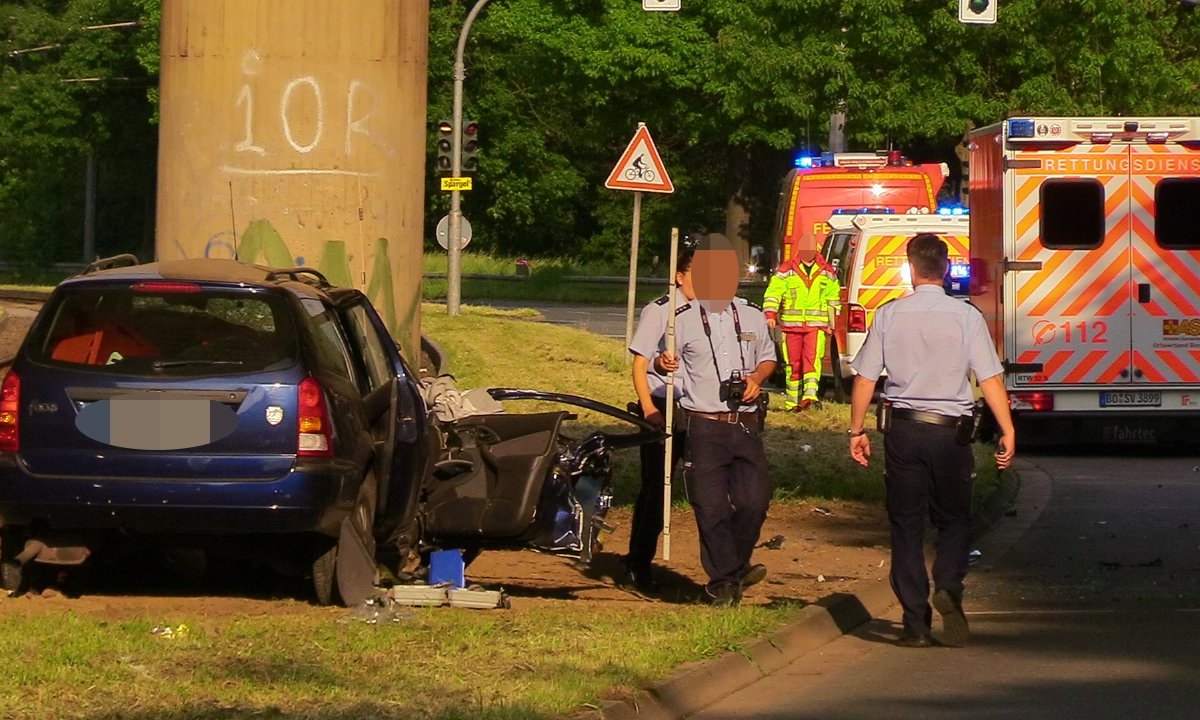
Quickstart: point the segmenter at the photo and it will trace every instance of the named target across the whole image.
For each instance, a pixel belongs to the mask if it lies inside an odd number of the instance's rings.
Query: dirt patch
[[[110,621],[187,617],[216,621],[230,617],[291,615],[344,610],[318,608],[311,603],[308,582],[245,566],[214,564],[203,580],[187,581],[165,574],[152,558],[133,563],[99,566],[89,571],[77,588],[80,596],[68,597],[55,585],[41,594],[0,600],[0,617],[60,614],[65,610]],[[760,546],[753,559],[769,568],[766,581],[748,590],[743,602],[750,605],[790,602],[811,603],[834,594],[855,592],[862,583],[886,577],[888,556],[887,522],[882,508],[856,503],[834,502],[818,505],[792,502],[774,504],[762,532],[763,543],[783,535],[778,550]],[[618,529],[605,538],[603,551],[590,567],[569,559],[527,551],[484,551],[467,570],[468,581],[490,588],[504,587],[516,612],[565,603],[605,604],[625,609],[637,604],[701,602],[704,576],[700,563],[694,518],[688,509],[675,509],[672,520],[672,559],[668,562],[656,558],[657,577],[664,587],[661,596],[651,597],[620,589],[614,583],[627,542],[628,508],[615,508],[609,516]]]
[[[759,547],[752,560],[768,567],[767,580],[747,591],[744,604],[764,604],[789,601],[810,603],[832,594],[853,592],[859,583],[886,577],[889,554],[887,516],[882,508],[859,503],[833,502],[818,505],[790,502],[773,504],[762,532],[761,545],[780,535],[783,539],[779,548]],[[700,563],[696,525],[690,509],[676,509],[672,516],[670,562],[656,557],[656,577],[664,587],[660,596],[652,598],[618,588],[613,584],[621,569],[621,557],[627,548],[629,509],[617,507],[609,516],[618,529],[605,538],[603,551],[589,569],[570,561],[527,551],[485,552],[468,569],[469,581],[489,586],[502,586],[513,597],[514,607],[566,600],[613,603],[654,602],[700,603],[705,575]]]

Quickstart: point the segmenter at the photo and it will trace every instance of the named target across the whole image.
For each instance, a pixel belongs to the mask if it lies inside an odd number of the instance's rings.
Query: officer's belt
[[[689,410],[685,410],[688,417],[695,417],[717,421],[732,424],[743,422],[757,422],[758,415],[757,411],[703,412]]]
[[[910,420],[919,423],[946,426],[956,426],[959,421],[959,417],[944,415],[936,413],[909,409],[891,408],[891,416],[893,420]]]

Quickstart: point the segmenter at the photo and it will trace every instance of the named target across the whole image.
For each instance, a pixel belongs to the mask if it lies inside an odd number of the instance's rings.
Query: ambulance
[[[896,151],[826,153],[819,157],[800,156],[795,161],[796,167],[786,174],[781,184],[780,195],[772,239],[778,255],[776,263],[792,258],[795,244],[804,233],[814,234],[819,248],[830,230],[829,219],[835,212],[892,212],[898,214],[928,214],[934,211],[938,194],[948,173],[946,163],[914,164]]]
[[[1015,417],[1025,438],[1063,431],[1062,439],[1111,443],[1195,440],[1196,420],[1200,419],[1200,117],[1015,117],[970,133],[970,297],[984,314],[1002,360]]]
[[[948,294],[965,297],[969,289],[969,259],[968,216],[947,208],[947,214],[896,214],[884,213],[858,214],[836,213],[829,218],[831,229],[821,251],[836,271],[841,290],[841,304],[837,311],[833,336],[826,358],[824,376],[832,378],[834,400],[846,401],[854,374],[850,364],[862,345],[876,311],[884,304],[912,292],[911,272],[907,263],[906,249],[909,239],[920,233],[934,233],[947,243],[951,264],[945,283]]]

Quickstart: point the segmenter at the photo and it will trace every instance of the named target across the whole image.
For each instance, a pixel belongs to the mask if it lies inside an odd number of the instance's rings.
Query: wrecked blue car
[[[654,428],[624,411],[576,396],[517,390],[490,390],[494,400],[541,400],[592,409],[633,425],[630,434],[594,433],[578,442],[565,433],[570,411],[471,415],[444,422],[429,410],[417,375],[362,292],[332,286],[320,272],[306,268],[274,269],[227,260],[187,260],[140,264],[130,255],[99,261],[57,287],[40,312],[0,387],[0,567],[4,587],[17,592],[28,586],[34,566],[77,566],[118,543],[201,554],[213,551],[263,562],[283,572],[311,577],[317,602],[357,604],[372,594],[382,574],[397,577],[432,550],[454,546],[471,554],[493,547],[529,547],[590,560],[612,497],[609,451],[658,438]]]

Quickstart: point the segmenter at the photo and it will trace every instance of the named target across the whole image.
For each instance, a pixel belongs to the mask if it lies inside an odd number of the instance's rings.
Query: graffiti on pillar
[[[326,104],[327,85],[341,83],[333,81],[322,82],[316,75],[299,76],[282,83],[278,87],[266,89],[251,81],[261,71],[261,59],[254,50],[248,50],[243,58],[242,69],[246,79],[239,89],[234,102],[235,110],[242,112],[242,136],[233,147],[236,152],[265,156],[271,151],[264,140],[255,138],[255,130],[267,108],[278,107],[280,128],[283,143],[273,143],[281,149],[288,148],[303,155],[316,151],[325,137],[331,113]],[[371,122],[380,96],[368,82],[351,78],[345,85],[345,117],[342,150],[347,159],[354,154],[356,137],[371,142],[372,150],[393,158],[397,149],[371,127]],[[372,177],[378,174],[341,168],[249,168],[227,165],[221,169],[229,173],[270,175],[285,174],[318,174]],[[307,97],[312,113],[299,112],[296,108]]]

